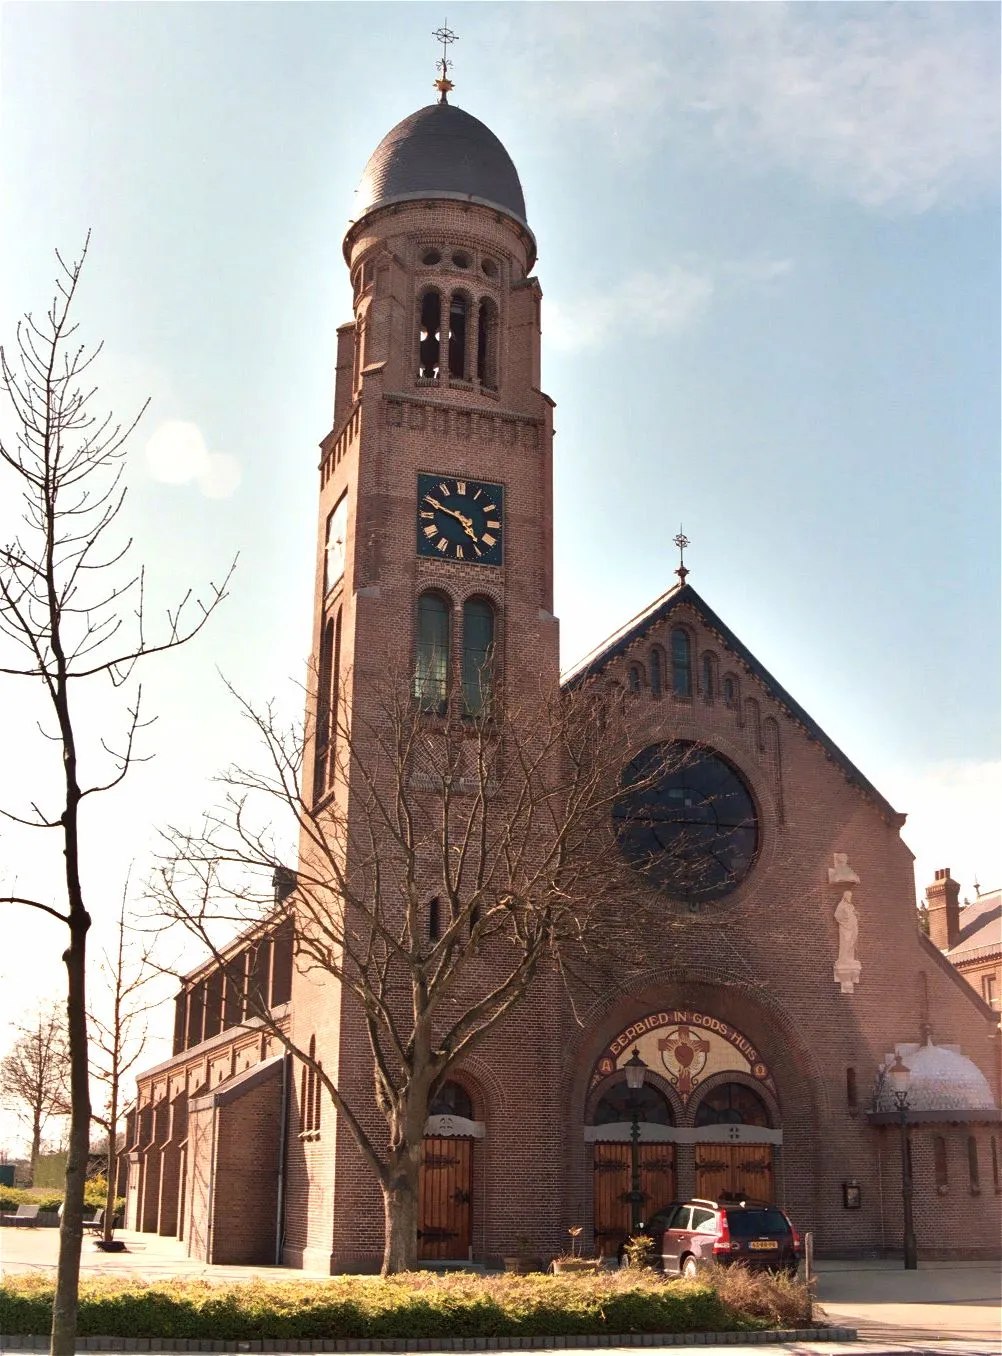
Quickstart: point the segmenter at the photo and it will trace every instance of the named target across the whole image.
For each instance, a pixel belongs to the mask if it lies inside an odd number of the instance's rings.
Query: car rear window
[[[729,1231],[733,1237],[751,1237],[763,1234],[786,1234],[790,1232],[790,1226],[786,1218],[779,1210],[769,1208],[735,1210],[727,1212]]]

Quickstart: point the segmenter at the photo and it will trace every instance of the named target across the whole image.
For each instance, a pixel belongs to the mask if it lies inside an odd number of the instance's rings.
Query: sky
[[[516,163],[540,252],[544,388],[555,400],[555,601],[567,667],[672,584],[679,526],[689,538],[690,583],[908,820],[902,834],[916,856],[917,892],[948,864],[967,897],[1002,884],[999,700],[999,7],[992,4],[452,4],[454,101],[496,132]],[[254,701],[275,696],[294,719],[310,646],[319,441],[331,428],[336,327],[352,316],[341,242],[366,158],[394,123],[432,99],[441,9],[424,4],[4,4],[0,11],[0,338],[9,346],[20,314],[50,300],[57,248],[72,256],[93,232],[77,310],[83,341],[105,341],[95,374],[101,403],[122,418],[152,399],[130,447],[124,525],[145,568],[154,611],[238,565],[226,604],[192,646],[147,668],[143,696],[156,718],[125,786],[87,807],[84,870],[98,952],[126,887],[137,920],[161,827],[194,822],[214,798],[213,774],[251,747],[225,680]],[[26,910],[4,914],[0,966],[0,1052],[35,1005],[62,994],[59,925]],[[17,812],[55,786],[55,752],[32,724],[43,713],[27,686],[6,678],[0,698],[0,806]],[[0,886],[59,902],[61,857],[55,836],[0,823]],[[89,735],[118,729],[119,699],[101,690],[80,711]],[[9,535],[16,504],[0,479],[0,535]],[[164,1055],[167,1016],[150,1031],[150,1062]],[[0,1147],[15,1140],[11,1120],[0,1117]]]

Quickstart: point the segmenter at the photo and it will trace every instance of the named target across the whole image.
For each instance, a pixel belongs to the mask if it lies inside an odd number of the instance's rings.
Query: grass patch
[[[581,1335],[752,1330],[771,1326],[805,1326],[811,1310],[805,1286],[782,1279],[733,1274],[736,1268],[696,1280],[666,1280],[653,1273],[610,1272],[588,1277],[434,1275],[422,1272],[380,1280],[348,1277],[322,1282],[250,1282],[227,1286],[192,1280],[145,1283],[86,1278],[80,1285],[79,1335],[83,1336],[200,1338],[204,1340],[388,1338]],[[50,1330],[53,1284],[47,1277],[28,1275],[8,1278],[0,1286],[0,1331],[10,1335],[45,1334]]]

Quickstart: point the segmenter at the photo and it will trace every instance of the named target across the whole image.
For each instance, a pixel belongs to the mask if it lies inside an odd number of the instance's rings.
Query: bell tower
[[[376,693],[388,680],[408,683],[415,706],[432,720],[454,702],[473,715],[485,699],[482,678],[490,655],[490,700],[517,701],[521,692],[555,691],[559,682],[558,625],[552,610],[552,402],[540,389],[540,285],[532,275],[537,253],[517,172],[502,143],[484,124],[446,100],[450,86],[443,63],[439,100],[404,119],[383,138],[366,165],[343,246],[354,294],[353,319],[338,329],[333,425],[321,445],[312,679],[303,788],[315,807],[334,801],[351,814],[351,773],[336,756],[337,719],[379,721]],[[290,1264],[325,1269],[365,1266],[381,1252],[382,1214],[378,1189],[349,1135],[327,1103],[328,1125],[316,1125],[316,1110],[291,1109],[286,1255]],[[332,979],[296,974],[293,1001],[296,1044],[313,1050],[339,1086],[362,1106],[374,1104],[372,1061],[360,1015]],[[336,1222],[351,1218],[354,1226],[341,1232]]]

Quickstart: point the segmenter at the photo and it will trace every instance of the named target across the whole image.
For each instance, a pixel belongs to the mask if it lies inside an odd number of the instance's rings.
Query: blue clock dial
[[[503,486],[454,476],[419,473],[417,493],[417,552],[422,556],[494,566],[501,566],[503,555]]]

